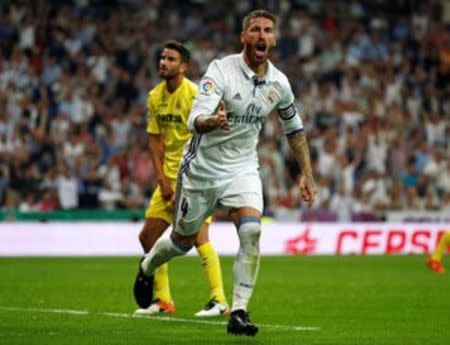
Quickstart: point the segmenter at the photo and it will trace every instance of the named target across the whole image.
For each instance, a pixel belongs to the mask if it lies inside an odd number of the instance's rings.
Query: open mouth
[[[266,44],[264,42],[260,42],[256,44],[255,54],[257,58],[263,58],[265,55],[267,48]]]

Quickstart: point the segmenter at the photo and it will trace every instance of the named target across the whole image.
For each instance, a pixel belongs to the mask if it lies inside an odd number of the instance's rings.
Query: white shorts
[[[184,173],[179,177],[177,188],[177,194],[173,226],[174,230],[182,235],[192,235],[197,233],[205,219],[211,215],[217,207],[234,208],[251,207],[256,209],[262,213],[263,207],[262,184],[258,173],[253,172],[236,176],[228,182],[221,185],[202,189],[189,189],[184,187],[187,177]]]

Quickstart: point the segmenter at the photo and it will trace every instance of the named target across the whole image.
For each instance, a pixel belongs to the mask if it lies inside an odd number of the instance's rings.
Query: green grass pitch
[[[197,257],[177,258],[170,263],[171,290],[178,309],[176,314],[167,318],[132,318],[131,314],[135,308],[132,291],[138,258],[0,258],[0,344],[215,344],[400,344],[450,344],[450,273],[439,276],[427,270],[424,256],[359,257],[348,256],[344,257],[262,257],[258,282],[249,306],[252,320],[262,328],[255,338],[229,336],[225,332],[226,317],[208,319],[202,324],[192,315],[204,305],[208,298],[207,286]],[[224,257],[222,263],[227,297],[231,303],[232,269],[233,258]]]

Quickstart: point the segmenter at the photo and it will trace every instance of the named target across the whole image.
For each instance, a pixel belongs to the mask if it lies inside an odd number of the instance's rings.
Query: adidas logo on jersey
[[[242,98],[239,92],[235,94],[232,99],[235,100],[242,100]]]

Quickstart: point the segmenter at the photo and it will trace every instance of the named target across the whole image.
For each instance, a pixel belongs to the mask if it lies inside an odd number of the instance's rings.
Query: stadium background
[[[304,121],[310,140],[315,171],[319,187],[319,196],[313,210],[305,212],[299,200],[296,183],[299,171],[289,152],[275,115],[264,125],[259,146],[267,215],[279,220],[324,220],[328,221],[387,220],[392,211],[422,211],[445,214],[450,211],[450,109],[449,80],[450,68],[449,3],[445,1],[241,1],[56,1],[0,1],[0,206],[2,219],[52,218],[52,211],[62,210],[60,218],[69,218],[72,210],[116,211],[126,218],[142,218],[144,208],[156,182],[147,146],[145,101],[148,90],[158,82],[156,66],[160,44],[166,39],[175,38],[187,43],[193,55],[189,76],[196,82],[213,58],[240,51],[239,33],[242,16],[251,8],[263,6],[280,14],[279,39],[273,60],[290,78],[297,100],[305,110]],[[75,213],[73,219],[88,217],[89,212]]]
[[[450,337],[449,275],[438,276],[426,270],[424,255],[365,255],[370,254],[424,254],[433,249],[443,231],[450,227],[450,37],[450,2],[443,0],[344,0],[340,1],[172,0],[0,0],[0,344],[250,344],[447,344]],[[263,255],[257,287],[249,307],[254,321],[262,328],[256,339],[231,338],[224,332],[226,320],[196,320],[192,315],[204,303],[207,290],[197,258],[184,257],[170,263],[172,292],[179,310],[175,317],[135,318],[131,287],[140,250],[137,238],[146,204],[157,184],[147,147],[145,101],[148,90],[159,81],[156,68],[160,43],[173,37],[187,43],[194,54],[189,76],[197,82],[211,59],[239,51],[240,20],[248,10],[263,7],[280,14],[279,41],[272,60],[289,76],[298,102],[303,106],[320,196],[311,211],[299,203],[295,182],[299,175],[274,114],[264,126],[259,147],[266,208],[262,245]],[[214,222],[211,233],[213,241],[227,255],[236,252],[237,240],[229,222]],[[224,284],[229,302],[232,289],[232,257],[221,256]],[[227,220],[219,212],[216,220]]]

